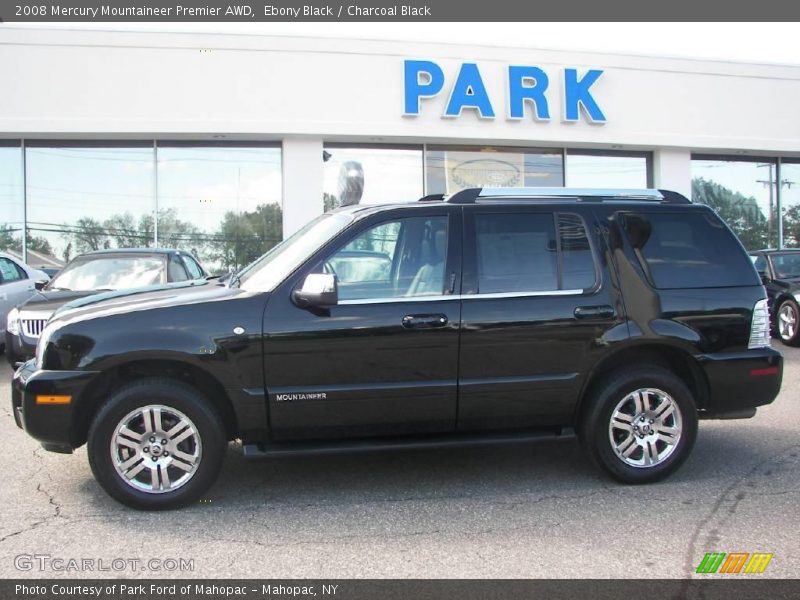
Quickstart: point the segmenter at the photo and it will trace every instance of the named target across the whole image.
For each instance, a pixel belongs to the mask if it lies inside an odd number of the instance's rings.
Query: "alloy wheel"
[[[148,405],[130,412],[118,423],[111,440],[110,449],[112,461],[118,475],[130,487],[147,493],[156,494],[170,492],[186,484],[196,473],[202,457],[202,443],[196,426],[185,414],[173,408],[161,405]]]
[[[608,429],[609,438],[615,455],[627,465],[639,468],[649,468],[664,462],[675,450],[682,433],[682,417],[676,401],[665,391],[654,388],[640,388],[625,396],[612,411]]]

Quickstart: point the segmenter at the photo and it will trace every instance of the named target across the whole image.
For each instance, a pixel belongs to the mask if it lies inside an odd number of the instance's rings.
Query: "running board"
[[[496,445],[522,444],[551,439],[573,438],[576,432],[571,428],[560,428],[552,430],[529,433],[479,434],[453,434],[430,436],[354,439],[327,441],[252,443],[243,444],[243,456],[251,459],[297,455],[335,454],[389,450],[439,448]]]

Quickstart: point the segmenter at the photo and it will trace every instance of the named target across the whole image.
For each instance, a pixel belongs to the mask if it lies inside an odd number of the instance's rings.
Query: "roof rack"
[[[484,200],[499,199],[540,199],[545,200],[557,198],[568,198],[577,201],[623,201],[627,200],[685,204],[692,203],[689,199],[679,193],[667,190],[651,189],[614,189],[592,188],[537,187],[507,188],[470,188],[459,191],[446,199],[447,203],[462,204],[469,204]],[[444,200],[444,195],[436,194],[424,197],[421,201],[439,201]]]

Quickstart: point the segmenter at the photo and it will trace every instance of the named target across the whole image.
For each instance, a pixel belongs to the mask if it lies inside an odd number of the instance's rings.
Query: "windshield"
[[[773,254],[772,257],[773,268],[777,279],[789,279],[800,278],[800,253],[795,252],[784,254]]]
[[[276,246],[241,272],[238,278],[243,289],[254,291],[271,291],[312,255],[318,249],[352,222],[353,216],[348,213],[328,213],[322,215]]]
[[[125,289],[165,283],[164,259],[159,256],[133,255],[96,255],[76,258],[51,280],[46,289],[51,290],[92,291]]]

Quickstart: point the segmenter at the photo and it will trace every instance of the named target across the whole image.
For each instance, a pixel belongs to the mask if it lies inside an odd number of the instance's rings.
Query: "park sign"
[[[440,65],[431,60],[404,60],[404,116],[419,117],[423,108],[423,101],[447,93],[447,100],[441,118],[459,119],[466,108],[482,119],[492,120],[496,118],[497,92],[489,93],[477,63],[466,62],[461,64],[457,73],[448,76]],[[506,119],[519,121],[526,119],[542,122],[550,121],[552,112],[549,94],[551,87],[551,77],[539,66],[511,65],[507,67],[506,87],[503,100],[506,108]],[[591,88],[603,74],[603,70],[589,69],[582,73],[576,68],[564,68],[559,75],[562,86],[561,120],[565,122],[578,122],[582,117],[590,123],[601,124],[606,123],[606,118],[594,96]]]

